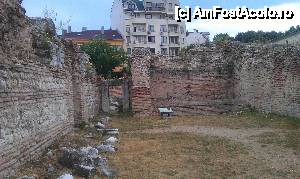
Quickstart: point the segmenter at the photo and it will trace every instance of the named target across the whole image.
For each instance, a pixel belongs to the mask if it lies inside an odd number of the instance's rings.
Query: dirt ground
[[[243,113],[237,114],[209,116],[189,117],[178,117],[162,120],[158,118],[124,118],[115,119],[113,125],[121,129],[121,141],[118,153],[110,157],[111,162],[120,172],[120,178],[250,178],[300,178],[300,120],[274,115],[266,115],[255,113]]]
[[[153,117],[141,118],[137,118],[127,115],[112,116],[112,123],[109,125],[120,130],[118,149],[117,153],[107,156],[110,165],[114,170],[118,171],[118,178],[132,179],[163,178],[193,179],[204,178],[300,178],[300,120],[295,118],[286,117],[275,115],[268,115],[256,113],[245,112],[241,113],[207,116],[183,117],[175,117],[166,119],[162,119]],[[65,146],[77,148],[83,146],[89,145],[93,146],[98,144],[103,140],[101,136],[97,136],[91,128],[78,129],[60,140],[49,149],[53,152],[53,156],[49,157],[46,151],[39,161],[29,163],[20,170],[20,176],[26,175],[35,176],[38,178],[54,178],[66,172],[73,172],[57,164],[57,159],[60,154],[60,148]],[[58,170],[50,175],[46,172],[50,163]],[[99,174],[96,178],[102,178]]]

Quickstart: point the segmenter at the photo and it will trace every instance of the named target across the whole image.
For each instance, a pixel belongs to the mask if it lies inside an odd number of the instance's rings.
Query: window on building
[[[126,32],[129,33],[130,33],[130,26],[126,26]]]
[[[145,43],[146,44],[147,43],[146,40],[146,36],[144,36],[138,35],[140,36],[135,36],[135,40],[134,43],[140,43],[138,44]]]
[[[179,44],[179,37],[177,36],[170,36],[169,39],[169,43],[172,44]]]
[[[181,26],[180,28],[181,34],[184,34],[184,27]]]
[[[158,3],[157,2],[156,7],[162,7],[162,8],[166,5],[163,3]]]
[[[152,7],[152,2],[146,2],[146,8],[151,7]]]
[[[170,15],[168,16],[170,20],[174,20],[174,15]]]
[[[149,25],[148,28],[149,33],[150,32],[154,32],[155,31],[154,26],[155,25]]]
[[[182,44],[186,43],[185,42],[185,38],[182,38]]]
[[[178,25],[169,25],[169,32],[178,33]]]
[[[173,4],[171,3],[169,3],[169,10],[173,10]]]
[[[135,4],[129,3],[128,5],[128,9],[135,9]]]
[[[131,53],[131,48],[127,48],[127,54],[131,54],[132,52]]]
[[[133,26],[133,32],[145,32],[146,30],[146,25],[144,24],[133,24],[134,28]]]
[[[150,14],[145,14],[145,18],[148,19],[152,19],[152,15]]]
[[[148,36],[148,42],[151,43],[155,43],[155,36]]]
[[[155,54],[155,48],[150,48],[150,52],[153,54]]]
[[[169,55],[172,56],[178,56],[179,54],[179,48],[170,48],[169,51]]]
[[[126,36],[126,41],[127,43],[131,43],[131,39],[130,36]]]
[[[161,36],[161,43],[163,44],[167,44],[168,42],[167,38],[168,40],[167,36]]]
[[[160,31],[163,32],[167,32],[167,26],[165,25],[161,25],[160,27]]]
[[[160,15],[159,18],[161,19],[165,19],[165,15]]]
[[[167,48],[161,48],[161,54],[164,55],[168,55],[168,51]]]

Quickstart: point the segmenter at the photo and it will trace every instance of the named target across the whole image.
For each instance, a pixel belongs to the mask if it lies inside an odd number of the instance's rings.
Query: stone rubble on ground
[[[110,96],[110,104],[109,108],[110,106],[110,111],[116,111],[116,112],[120,110],[121,105],[122,106],[121,102],[122,104],[122,98],[117,97],[113,96]]]
[[[98,146],[97,149],[98,149],[100,153],[114,153],[118,150],[113,146],[108,144],[107,146],[106,144],[102,144]]]
[[[107,159],[99,155],[101,153],[113,153],[117,151],[117,149],[114,145],[119,141],[115,136],[119,134],[118,129],[106,129],[105,127],[111,119],[108,117],[104,117],[95,127],[97,130],[102,132],[102,135],[108,135],[108,137],[101,145],[96,148],[90,147],[92,146],[83,147],[77,150],[72,148],[65,148],[67,147],[62,148],[62,154],[59,159],[59,161],[62,165],[75,170],[73,171],[78,175],[87,178],[92,178],[96,175],[97,169],[103,176],[109,177],[116,176],[116,172],[110,169]],[[113,133],[113,135],[109,136],[109,133]]]
[[[69,174],[65,174],[63,175],[56,179],[73,179],[75,178],[71,175]]]
[[[115,137],[119,136],[119,131],[106,131],[108,132],[104,133],[104,135],[109,136],[115,136]]]
[[[86,147],[84,147],[80,149],[80,151],[81,155],[88,156],[90,156],[94,157],[98,156],[98,152],[99,154],[98,150],[90,146]]]
[[[105,125],[107,125],[111,120],[111,118],[109,117],[105,117],[101,118],[100,122]]]
[[[86,135],[85,134],[84,138],[91,138],[89,139],[94,138],[93,134],[91,133],[90,133]]]
[[[77,175],[82,176],[86,178],[91,178],[96,175],[96,171],[97,171],[95,167],[87,166],[76,164],[74,165],[74,169]]]
[[[47,171],[48,169],[48,173],[53,173],[55,170],[54,166],[51,164],[49,164],[48,167]]]
[[[74,169],[76,174],[77,174],[84,177],[90,178],[94,176],[96,172],[93,172],[98,169],[101,173],[105,173],[106,171],[110,171],[107,161],[105,158],[100,156],[98,150],[94,148],[90,147],[84,147],[86,148],[82,148],[79,150],[63,148],[63,153],[60,159],[60,163],[65,166]]]
[[[46,155],[50,158],[54,156],[54,155],[52,150],[48,150],[48,151]]]
[[[105,140],[104,144],[109,145],[113,145],[117,143],[118,141],[119,140],[115,137],[109,137],[109,138]]]
[[[105,129],[105,125],[100,122],[99,122],[94,126],[98,129]]]
[[[25,176],[21,177],[16,179],[36,179],[36,177],[30,176]]]
[[[111,136],[116,137],[120,134],[119,133],[118,129],[97,129],[97,131],[102,133],[102,135],[107,136]]]

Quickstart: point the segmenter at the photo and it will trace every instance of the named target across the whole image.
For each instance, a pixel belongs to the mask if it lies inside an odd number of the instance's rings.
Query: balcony
[[[180,47],[180,44],[178,43],[171,43],[170,42],[169,47]]]
[[[145,10],[148,11],[159,11],[159,12],[167,10],[164,8],[166,7],[146,7]]]
[[[133,30],[132,35],[147,35],[147,31],[146,30],[142,30],[140,31],[134,31]]]
[[[147,3],[145,7],[145,10],[148,11],[164,11],[166,10],[165,5],[164,3],[153,3],[149,2],[151,3]]]
[[[171,36],[179,36],[179,31],[168,31],[170,37]]]
[[[176,20],[170,19],[168,21],[169,26],[170,25],[180,25],[184,23],[185,22],[177,22]]]
[[[135,45],[140,45],[147,44],[147,41],[133,41],[132,44]]]

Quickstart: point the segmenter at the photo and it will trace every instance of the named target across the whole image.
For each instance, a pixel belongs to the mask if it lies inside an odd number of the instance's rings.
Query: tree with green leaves
[[[235,38],[236,41],[239,41],[245,43],[268,43],[283,39],[297,34],[300,33],[300,26],[298,25],[295,27],[293,26],[288,30],[284,32],[277,32],[273,31],[269,32],[257,31],[258,32],[252,31],[242,32],[237,34]]]
[[[101,75],[102,76],[107,79],[114,78],[119,78],[123,76],[123,72],[129,72],[129,66],[128,59],[125,52],[121,49],[119,49],[116,47],[110,45],[104,41],[102,40],[93,40],[88,43],[81,46],[81,49],[89,55],[94,66],[95,66],[97,74]],[[116,72],[112,71],[117,67],[124,67],[122,71]]]
[[[230,36],[226,33],[221,33],[216,35],[215,35],[213,39],[213,42],[217,44],[220,44],[227,43],[233,40],[234,38]]]

